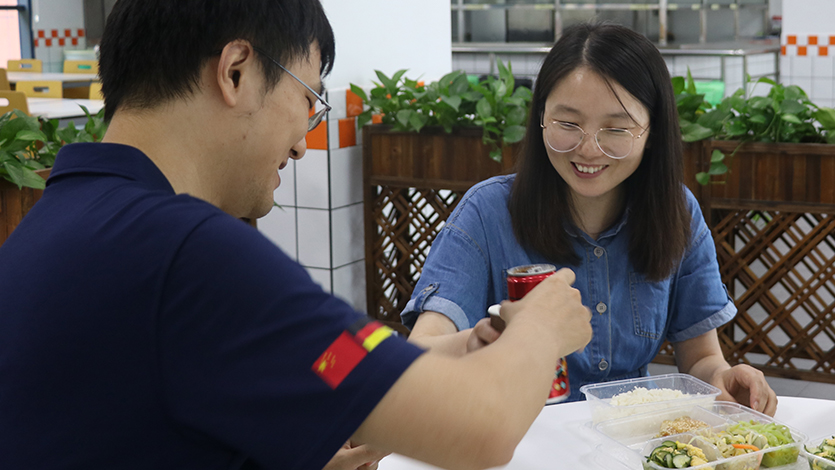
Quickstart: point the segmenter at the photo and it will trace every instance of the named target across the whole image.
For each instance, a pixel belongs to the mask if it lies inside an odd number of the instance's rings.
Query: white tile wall
[[[826,78],[831,80],[833,76],[833,66],[835,63],[835,57],[831,56],[827,56],[823,57],[811,57],[812,63],[812,78]]]
[[[331,197],[331,208],[337,208],[356,203],[362,202],[363,198],[362,183],[362,146],[354,146],[331,150],[330,163]]]
[[[339,148],[339,127],[337,118],[332,117],[327,121],[328,137],[328,144],[330,149]]]
[[[363,207],[361,203],[333,210],[331,213],[332,231],[332,238],[331,242],[333,247],[332,260],[334,268],[358,261],[363,259],[364,253]]]
[[[307,267],[331,269],[331,256],[330,217],[328,210],[298,208],[297,213],[297,223],[299,263]]]
[[[306,208],[329,209],[328,198],[329,191],[328,184],[328,151],[324,150],[307,150],[306,155],[295,163],[296,179],[296,204],[300,207]]]
[[[813,78],[811,88],[807,92],[813,102],[818,103],[823,100],[830,101],[833,97],[833,83],[830,72],[830,77],[824,78]]]
[[[333,293],[343,299],[357,310],[363,312],[367,309],[366,297],[365,260],[362,260],[333,270]]]
[[[296,216],[296,208],[291,206],[284,207],[274,207],[269,214],[258,220],[257,224],[260,231],[294,260],[298,260],[297,245]]]
[[[312,280],[318,284],[327,292],[332,292],[331,273],[331,269],[322,269],[316,268],[306,267],[307,272],[311,276]]]
[[[812,76],[812,57],[806,56],[796,56],[792,58],[792,62],[790,74],[794,77],[805,77],[807,78]]]
[[[296,181],[295,169],[296,161],[291,159],[285,168],[279,171],[280,179],[280,185],[274,192],[274,201],[281,206],[296,206],[296,186],[295,179]]]
[[[346,105],[346,88],[339,88],[341,89],[328,90],[325,98],[331,106],[333,108],[328,113],[328,119],[336,121],[336,120],[344,118],[347,116]]]

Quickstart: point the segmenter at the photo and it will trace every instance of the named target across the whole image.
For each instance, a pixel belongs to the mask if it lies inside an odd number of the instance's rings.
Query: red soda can
[[[507,270],[507,284],[509,300],[516,301],[522,298],[544,279],[556,272],[556,266],[549,264],[535,264],[515,267]],[[559,403],[566,400],[570,393],[567,365],[565,358],[560,358],[557,365],[553,382],[546,404],[550,404]]]

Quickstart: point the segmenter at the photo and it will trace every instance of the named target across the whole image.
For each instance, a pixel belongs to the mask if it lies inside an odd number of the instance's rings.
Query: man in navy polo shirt
[[[501,307],[509,326],[494,344],[457,358],[418,349],[320,289],[300,266],[237,217],[260,217],[270,210],[281,167],[305,154],[304,136],[322,116],[308,113],[321,100],[322,76],[331,70],[334,54],[333,34],[318,0],[119,0],[110,15],[101,46],[100,71],[110,127],[102,144],[67,145],[58,157],[43,197],[0,250],[0,469],[316,469],[324,467],[346,441],[365,443],[383,452],[396,452],[448,468],[481,468],[505,463],[544,403],[557,359],[585,345],[590,339],[589,313],[581,304],[570,270],[557,273],[519,302]],[[349,448],[338,453],[329,468],[359,467]]]

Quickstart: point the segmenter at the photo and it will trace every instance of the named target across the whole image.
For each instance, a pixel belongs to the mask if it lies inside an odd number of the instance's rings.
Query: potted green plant
[[[103,119],[103,112],[93,116],[84,108],[88,118],[83,128],[78,128],[71,122],[65,127],[59,127],[58,120],[48,120],[27,115],[19,111],[13,111],[0,116],[0,245],[4,241],[40,197],[51,168],[59,149],[67,143],[80,142],[92,142],[100,140],[106,129],[106,124]]]
[[[410,296],[425,255],[438,231],[462,194],[474,184],[489,177],[509,172],[513,164],[516,145],[524,136],[529,104],[532,96],[530,89],[516,85],[511,66],[498,62],[499,76],[473,80],[463,71],[455,71],[430,84],[405,77],[406,70],[400,70],[390,77],[377,70],[377,85],[368,92],[353,84],[350,89],[363,100],[367,108],[358,118],[358,125],[363,131],[363,173],[366,246],[368,312],[376,318],[398,327],[398,313]]]

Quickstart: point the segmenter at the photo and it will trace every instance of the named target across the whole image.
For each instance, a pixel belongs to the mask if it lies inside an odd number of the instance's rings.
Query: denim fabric
[[[593,339],[583,352],[567,356],[572,401],[582,399],[578,388],[584,384],[616,380],[646,375],[646,367],[656,354],[665,339],[676,342],[696,337],[730,321],[737,311],[720,278],[714,243],[696,200],[690,191],[684,188],[692,219],[690,244],[675,273],[661,282],[650,282],[634,270],[628,256],[628,209],[617,223],[594,240],[582,232],[572,233],[574,249],[582,261],[578,266],[556,266],[572,268],[576,274],[575,286],[582,294],[583,303],[592,311]],[[486,308],[507,298],[505,275],[508,268],[533,263],[552,263],[538,253],[522,248],[514,236],[507,207],[514,175],[491,178],[476,185],[467,192],[434,242],[412,297],[401,314],[404,324],[411,328],[422,311],[437,311],[449,317],[459,330],[469,328],[486,315]]]

